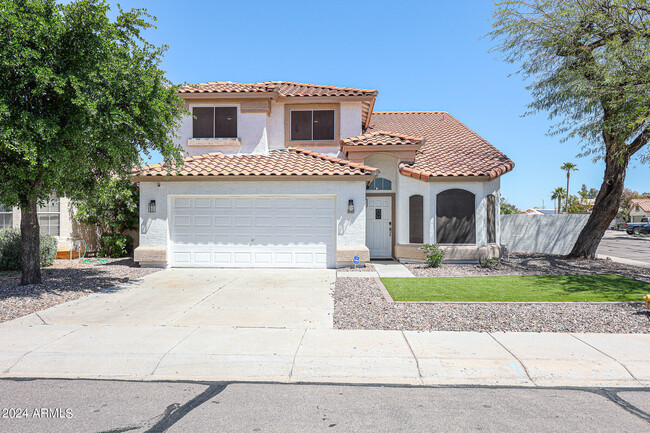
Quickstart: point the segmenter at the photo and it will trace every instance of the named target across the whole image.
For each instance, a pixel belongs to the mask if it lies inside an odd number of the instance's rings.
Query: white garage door
[[[335,199],[331,196],[172,196],[170,214],[171,265],[177,267],[291,267],[322,268],[335,266]]]

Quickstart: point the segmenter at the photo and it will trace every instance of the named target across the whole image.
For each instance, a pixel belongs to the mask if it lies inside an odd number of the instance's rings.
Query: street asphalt
[[[517,431],[554,432],[635,432],[650,431],[650,389],[474,387],[420,387],[314,384],[226,383],[194,382],[147,382],[43,379],[25,380],[3,379],[0,383],[0,432],[232,432],[396,432],[407,431],[466,432],[472,431],[491,432]]]
[[[629,235],[624,231],[614,231],[608,230],[601,241],[598,250],[598,254],[624,259],[650,263],[650,237],[646,236],[639,236]]]

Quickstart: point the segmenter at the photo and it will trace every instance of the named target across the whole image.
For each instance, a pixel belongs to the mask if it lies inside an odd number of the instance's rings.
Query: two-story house
[[[446,260],[469,261],[501,255],[499,217],[500,177],[515,166],[506,156],[451,115],[444,112],[373,112],[378,91],[374,90],[285,82],[238,83],[216,82],[180,87],[179,92],[191,114],[182,119],[178,141],[188,156],[182,169],[170,171],[163,164],[149,165],[134,174],[140,185],[140,243],[134,258],[143,265],[182,267],[330,267],[350,265],[356,255],[363,263],[371,259],[395,258],[406,261],[423,259],[422,243],[440,243],[446,251]]]

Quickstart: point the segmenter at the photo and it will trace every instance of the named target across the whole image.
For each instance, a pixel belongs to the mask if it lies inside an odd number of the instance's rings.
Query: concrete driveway
[[[15,321],[15,323],[89,325],[151,325],[298,328],[333,328],[333,305],[332,292],[336,278],[334,270],[240,269],[170,269],[149,275],[133,283],[50,308]]]

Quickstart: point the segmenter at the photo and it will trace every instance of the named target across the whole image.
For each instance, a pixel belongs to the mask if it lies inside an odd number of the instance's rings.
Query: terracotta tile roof
[[[321,85],[281,81],[272,81],[256,84],[276,85],[280,95],[288,97],[303,97],[326,96],[332,97],[358,96],[377,96],[378,91],[373,89],[363,89],[325,85]]]
[[[630,202],[630,211],[635,205],[639,205],[639,207],[645,212],[650,212],[650,198],[646,198],[648,199],[632,199]]]
[[[173,167],[169,171],[163,163],[145,166],[140,170],[134,170],[133,174],[140,177],[147,176],[168,176],[216,177],[249,176],[315,176],[319,175],[344,176],[372,176],[377,169],[337,158],[302,149],[292,148],[288,149],[274,150],[265,155],[252,155],[248,154],[236,155],[225,155],[221,153],[212,153],[186,158],[184,165],[179,171],[175,171]]]
[[[213,82],[185,85],[181,86],[178,91],[180,93],[259,93],[272,92],[275,90],[275,86],[269,86],[262,83],[247,83],[225,82]]]
[[[255,83],[245,83],[225,82],[216,82],[200,83],[192,85],[184,85],[179,88],[178,93],[261,93],[272,92],[285,97],[318,97],[322,96],[333,97],[365,96],[369,97],[373,97],[377,95],[377,90],[369,89],[360,89],[354,88],[312,84],[283,81],[271,81]]]
[[[444,176],[485,176],[492,179],[504,174],[513,169],[514,163],[509,158],[454,117],[446,112],[374,112],[371,117],[368,132],[377,131],[389,131],[416,137],[424,137],[424,143],[421,149],[417,152],[414,164],[402,164],[399,169],[402,174],[421,179],[427,180],[431,177]]]
[[[355,137],[348,138],[340,141],[341,145],[353,145],[357,146],[380,145],[418,145],[422,143],[424,139],[421,137],[414,137],[401,134],[384,131],[374,131]]]

